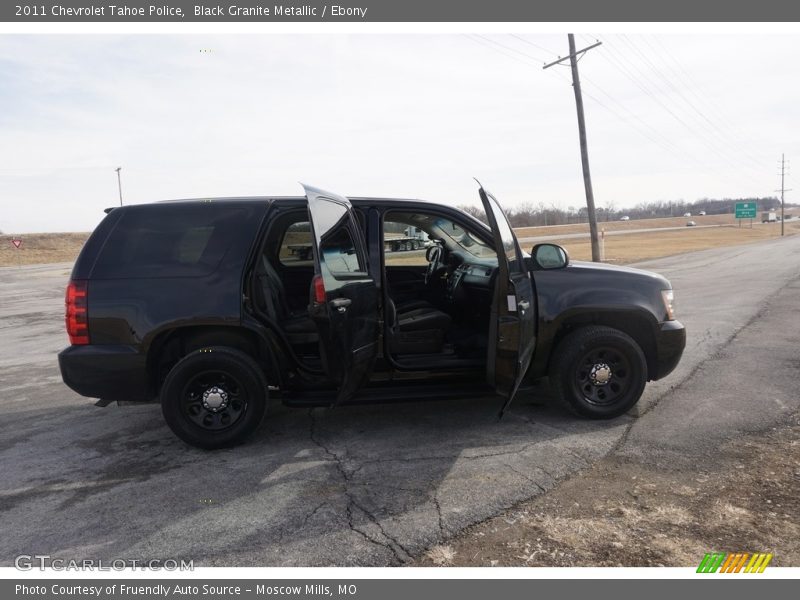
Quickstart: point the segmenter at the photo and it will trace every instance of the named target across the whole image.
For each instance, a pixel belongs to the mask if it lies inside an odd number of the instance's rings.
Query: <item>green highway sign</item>
[[[756,218],[757,207],[756,202],[743,202],[735,204],[735,219],[752,219]]]

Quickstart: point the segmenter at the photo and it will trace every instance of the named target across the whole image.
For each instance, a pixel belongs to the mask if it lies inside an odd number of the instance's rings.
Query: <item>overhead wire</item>
[[[693,101],[675,84],[671,77],[667,76],[627,35],[623,34],[621,37],[629,46],[636,53],[652,68],[653,72],[663,80],[666,84],[699,118],[698,122],[712,135],[716,136],[725,145],[730,146],[738,144],[738,141],[716,123]],[[747,152],[740,149],[739,153],[743,155],[761,169],[764,169],[759,160],[749,155]],[[647,43],[646,39],[642,39],[643,43]],[[649,46],[654,53],[652,46]]]
[[[641,117],[604,89],[591,78],[582,73],[581,80],[589,84],[591,91],[583,90],[586,97],[624,123],[643,137],[679,159],[691,160],[691,164],[706,163],[705,156],[697,157],[694,153],[683,148]],[[629,79],[648,97],[652,99],[685,128],[710,149],[716,156],[735,169],[738,177],[761,186],[763,182],[742,170],[742,166],[735,162],[736,156],[731,157],[720,151],[715,142],[710,140],[707,134],[701,134],[682,116],[661,101],[657,94],[662,92],[662,87],[642,72],[641,68],[627,68],[616,55],[609,56],[617,50],[613,49],[608,53],[599,53],[616,69]],[[529,66],[539,66],[547,62],[540,57],[479,34],[465,35],[474,42]],[[508,34],[511,38],[544,52],[557,56],[558,54],[515,34]],[[613,108],[590,91],[600,93],[618,108]],[[571,85],[571,79],[553,69],[556,75]],[[645,59],[652,70],[659,72],[656,66],[650,61]],[[600,40],[596,38],[589,43]],[[637,54],[642,56],[640,49]],[[611,47],[606,40],[606,46]]]
[[[633,61],[629,61],[629,66],[624,63],[626,57],[620,57],[616,48],[604,38],[604,44],[608,52],[600,53],[605,59],[610,64],[632,82],[648,97],[654,101],[693,136],[729,166],[735,170],[737,177],[747,179],[760,186],[764,183],[752,176],[754,175],[742,171],[744,165],[737,163],[735,158],[733,158],[720,149],[717,143],[691,125],[684,117],[680,115],[663,101],[659,96],[661,92],[660,86],[654,83],[651,77]]]

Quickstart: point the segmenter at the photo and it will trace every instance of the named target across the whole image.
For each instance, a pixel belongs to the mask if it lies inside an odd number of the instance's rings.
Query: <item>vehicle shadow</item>
[[[586,466],[613,447],[631,418],[602,422],[581,421],[547,406],[533,406],[520,399],[500,422],[496,417],[501,402],[496,398],[308,409],[273,407],[252,439],[241,447],[205,452],[188,446],[174,437],[163,422],[158,405],[97,408],[63,391],[62,407],[13,411],[0,428],[0,466],[4,475],[0,488],[0,512],[10,534],[0,541],[0,564],[9,565],[17,554],[45,553],[66,558],[181,558],[210,566],[397,565],[467,526],[552,487],[557,480]]]

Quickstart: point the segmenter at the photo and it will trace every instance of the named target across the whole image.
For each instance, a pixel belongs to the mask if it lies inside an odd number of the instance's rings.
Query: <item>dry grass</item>
[[[712,248],[730,246],[757,242],[780,237],[780,223],[768,225],[759,225],[752,228],[735,226],[699,229],[690,228],[660,232],[605,236],[605,262],[623,264]],[[591,248],[589,238],[569,238],[561,240],[551,240],[567,249],[571,259],[578,260],[591,260]],[[800,232],[800,221],[785,222],[785,235],[792,235]]]
[[[602,221],[598,223],[598,228],[609,231],[674,227],[684,227],[689,220],[695,221],[698,226],[711,225],[738,225],[733,214],[718,215],[642,219],[626,221]],[[557,235],[577,233],[589,233],[588,223],[581,224],[532,227],[516,228],[515,232],[520,237],[553,236]]]
[[[583,472],[564,480],[551,491],[516,505],[513,509],[471,527],[420,556],[411,566],[452,566],[456,567],[521,566],[565,567],[574,566],[678,566],[695,568],[705,553],[714,549],[722,551],[773,551],[773,566],[795,566],[800,564],[800,525],[797,520],[800,464],[796,450],[800,424],[795,417],[787,427],[739,437],[721,445],[715,453],[714,470],[702,471],[694,464],[666,469],[654,463],[640,462],[611,454]]]
[[[42,233],[40,234],[23,234],[18,236],[0,235],[0,266],[10,266],[66,262],[74,261],[90,233]],[[10,241],[15,237],[22,239],[23,243],[21,249],[16,249]]]
[[[455,553],[451,547],[443,545],[438,545],[429,549],[426,553],[426,558],[430,560],[434,565],[441,566],[446,566],[450,565],[455,557]]]

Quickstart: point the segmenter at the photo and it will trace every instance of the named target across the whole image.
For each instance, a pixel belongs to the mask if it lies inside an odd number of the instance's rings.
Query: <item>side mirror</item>
[[[565,249],[555,244],[544,243],[535,245],[531,251],[531,256],[536,266],[540,269],[547,270],[565,268],[569,263],[569,258]]]

